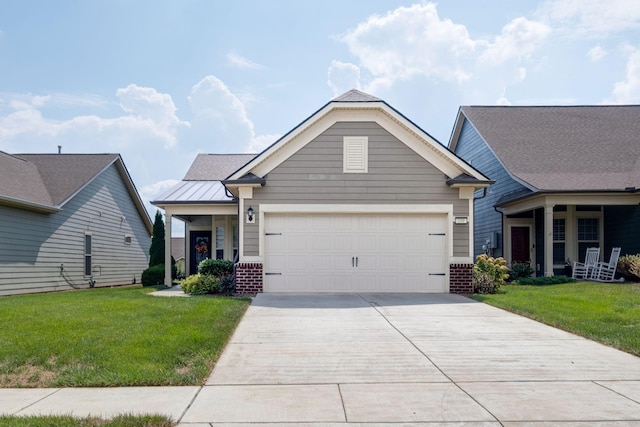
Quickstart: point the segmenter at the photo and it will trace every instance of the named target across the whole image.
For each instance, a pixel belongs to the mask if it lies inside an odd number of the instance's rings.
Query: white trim
[[[427,214],[432,213],[447,213],[453,216],[453,204],[431,204],[427,205],[411,204],[394,205],[380,204],[260,204],[260,221],[262,222],[264,213],[423,213]]]
[[[325,204],[261,204],[259,212],[259,257],[241,257],[240,262],[264,262],[265,213],[274,213],[345,214],[440,214],[446,214],[447,234],[447,255],[448,265],[452,264],[454,260],[463,259],[465,263],[473,263],[469,257],[453,257],[453,204],[429,205],[392,205],[364,204],[360,205],[352,204],[339,204],[335,205]],[[448,268],[446,274],[446,292],[450,292],[450,276]],[[263,284],[265,279],[263,270]]]
[[[473,257],[450,257],[449,264],[474,264],[475,261],[474,261]]]
[[[232,180],[237,179],[251,172],[258,176],[263,177],[335,123],[341,121],[351,122],[358,121],[373,121],[377,123],[450,178],[453,178],[464,173],[483,181],[488,179],[466,163],[396,111],[382,101],[365,103],[359,102],[350,103],[332,102],[328,104],[288,134],[228,178]]]

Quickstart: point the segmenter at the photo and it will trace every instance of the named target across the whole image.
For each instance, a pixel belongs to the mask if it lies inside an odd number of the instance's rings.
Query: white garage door
[[[446,253],[446,215],[419,214],[265,214],[264,267],[265,276],[264,287],[265,292],[448,292],[446,276],[448,268]]]

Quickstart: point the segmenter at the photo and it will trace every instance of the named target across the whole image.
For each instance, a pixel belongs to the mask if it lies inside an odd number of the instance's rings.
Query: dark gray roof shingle
[[[469,120],[511,173],[539,190],[563,191],[576,190],[623,190],[628,187],[640,187],[640,106],[543,106],[535,107],[465,106],[460,108],[465,117]]]
[[[78,191],[103,170],[119,158],[119,154],[15,154],[16,157],[26,160],[36,167],[49,194],[53,205],[59,206]]]
[[[0,152],[0,198],[7,200],[13,200],[42,206],[53,207],[53,202],[45,184],[36,166],[32,163],[24,159],[2,152]]]
[[[353,89],[333,99],[332,102],[378,102],[382,100],[380,99],[368,94],[355,89]]]
[[[198,154],[198,155],[182,180],[187,181],[219,181],[223,180],[250,161],[257,155],[255,154]]]

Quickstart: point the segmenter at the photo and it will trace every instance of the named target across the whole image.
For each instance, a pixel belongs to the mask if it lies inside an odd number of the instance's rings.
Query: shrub
[[[181,288],[185,293],[193,295],[201,295],[211,293],[220,293],[220,279],[211,275],[204,275],[199,273],[194,275],[189,276],[180,282]]]
[[[506,262],[502,257],[496,258],[490,257],[485,254],[477,256],[473,271],[473,279],[474,291],[480,293],[496,293],[509,277]]]
[[[148,268],[143,271],[141,278],[141,282],[143,286],[153,286],[160,285],[164,284],[165,268],[164,264],[158,264]]]
[[[509,274],[509,280],[513,281],[521,278],[530,277],[534,272],[529,263],[523,263],[513,262],[508,274]]]
[[[576,279],[562,275],[557,276],[539,277],[524,277],[513,281],[512,283],[516,285],[522,285],[539,286],[559,284],[576,282]]]
[[[205,275],[211,275],[219,278],[233,274],[234,262],[220,259],[204,259],[198,266],[198,273]]]
[[[220,281],[220,293],[224,295],[231,295],[235,294],[236,289],[235,282],[235,276],[233,275],[228,275],[223,277],[222,277]]]
[[[627,254],[619,258],[617,270],[624,279],[628,281],[635,282],[640,282],[640,254],[631,255]]]

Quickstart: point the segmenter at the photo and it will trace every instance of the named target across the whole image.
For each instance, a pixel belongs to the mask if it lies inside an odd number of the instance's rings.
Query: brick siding
[[[237,263],[235,267],[236,277],[236,294],[241,295],[247,295],[254,296],[258,293],[262,292],[263,288],[262,279],[262,273],[263,271],[261,263]]]
[[[469,294],[473,293],[472,272],[473,274],[473,264],[450,264],[450,293],[461,294]]]

